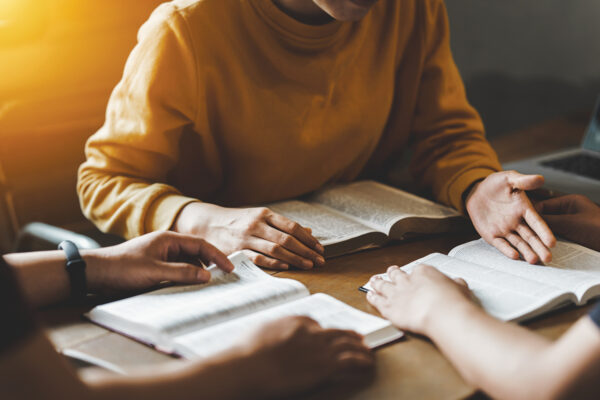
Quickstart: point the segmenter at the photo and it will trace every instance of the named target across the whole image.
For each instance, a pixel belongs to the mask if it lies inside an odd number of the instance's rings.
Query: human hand
[[[509,258],[518,259],[520,253],[527,262],[533,264],[539,261],[547,262],[551,261],[552,255],[549,249],[555,245],[556,240],[552,232],[536,211],[525,191],[537,189],[543,185],[544,179],[539,175],[523,175],[513,171],[506,171],[493,174],[474,186],[466,199],[466,208],[475,228],[484,240],[494,246]]]
[[[269,391],[258,397],[278,397],[288,394],[295,393],[334,378],[343,378],[372,369],[374,362],[374,357],[370,350],[364,345],[362,337],[355,332],[335,329],[322,329],[317,322],[307,317],[295,316],[280,319],[266,324],[252,334],[245,346],[244,353],[248,354],[248,361],[251,367],[246,373],[254,373],[254,380],[267,380],[263,385],[255,385]]]
[[[196,284],[210,281],[210,272],[202,268],[202,264],[208,265],[214,263],[222,270],[226,272],[232,272],[234,267],[227,257],[212,245],[204,240],[194,236],[181,234],[173,232],[155,232],[131,240],[115,246],[81,252],[87,264],[86,271],[88,287],[92,293],[109,294],[118,291],[128,291],[145,289],[156,285],[164,281],[170,281],[174,283]]]
[[[246,254],[256,265],[267,268],[281,270],[287,270],[290,266],[305,269],[324,265],[324,248],[312,235],[310,229],[303,227],[297,223],[264,207],[240,209],[234,208],[227,208],[205,203],[191,203],[182,210],[174,225],[174,231],[197,235],[204,238],[214,244],[222,251],[228,254],[242,249]]]
[[[552,229],[557,234],[567,239],[596,250],[600,252],[600,207],[589,199],[584,196],[578,195],[569,195],[545,200],[536,204],[536,208]]]
[[[367,294],[367,300],[372,305],[386,318],[399,328],[411,331],[420,334],[428,335],[428,321],[435,318],[435,312],[444,312],[446,306],[458,307],[462,305],[472,305],[472,295],[465,281],[459,278],[452,280],[433,267],[421,264],[415,267],[411,274],[408,274],[397,266],[388,267],[387,274],[391,281],[387,281],[378,276],[371,278],[370,283],[372,289]]]

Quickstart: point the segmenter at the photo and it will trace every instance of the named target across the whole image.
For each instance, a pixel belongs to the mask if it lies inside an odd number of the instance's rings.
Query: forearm
[[[269,396],[266,383],[260,384],[261,378],[257,372],[258,364],[252,360],[250,355],[233,350],[200,363],[188,363],[181,365],[166,366],[157,371],[155,367],[147,373],[140,370],[137,374],[124,377],[111,376],[87,383],[97,399],[129,399],[133,398],[156,399],[174,398],[181,399],[216,398],[220,399],[255,398],[264,398]]]
[[[69,298],[71,288],[68,274],[65,268],[66,264],[66,257],[64,251],[51,251],[7,254],[3,257],[7,264],[13,268],[24,296],[33,307],[40,307],[60,302]],[[103,257],[101,250],[86,250],[79,252],[86,263],[86,277],[88,285],[88,291],[92,292],[96,290],[101,277]]]
[[[187,204],[195,200],[184,196],[171,186],[142,179],[130,178],[131,172],[123,172],[123,175],[115,175],[88,165],[89,161],[80,168],[78,184],[78,191],[84,214],[98,226],[100,230],[121,236],[130,239],[152,231],[167,230],[171,227],[179,211]]]
[[[426,333],[449,359],[469,383],[483,390],[493,398],[535,398],[539,391],[542,354],[550,349],[551,343],[541,337],[518,326],[501,322],[484,313],[481,309],[471,304],[460,304],[449,307],[431,316]]]

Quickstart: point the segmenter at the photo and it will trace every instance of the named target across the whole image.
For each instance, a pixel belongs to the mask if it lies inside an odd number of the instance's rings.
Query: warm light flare
[[[4,46],[8,45],[17,44],[33,40],[41,36],[46,28],[47,8],[47,2],[44,0],[0,0],[0,45]]]

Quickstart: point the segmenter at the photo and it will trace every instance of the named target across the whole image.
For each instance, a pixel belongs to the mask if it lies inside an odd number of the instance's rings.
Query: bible
[[[353,183],[335,186],[318,191],[301,200],[294,200],[279,202],[267,205],[269,209],[312,229],[312,234],[325,247],[325,257],[333,257],[358,251],[368,248],[381,246],[391,239],[401,240],[413,236],[463,230],[469,226],[468,221],[455,210],[403,191],[374,181],[360,181]]]
[[[465,280],[482,307],[491,315],[501,320],[510,321],[524,321],[569,304],[583,305],[593,298],[600,295],[600,253],[570,242],[559,241],[552,251],[553,259],[548,265],[532,265],[524,261],[509,259],[482,239],[456,246],[448,255],[433,253],[401,268],[409,274],[419,264],[429,264],[451,278],[461,278]],[[369,283],[360,289],[366,291],[370,290]],[[384,279],[389,279],[383,274]]]
[[[168,287],[95,307],[86,315],[92,322],[151,346],[163,352],[187,358],[206,358],[239,343],[248,332],[269,321],[285,316],[302,315],[310,317],[317,321],[322,327],[353,330],[363,335],[366,345],[372,348],[388,343],[402,337],[402,333],[385,320],[358,310],[325,294],[310,295],[307,288],[298,281],[273,277],[263,271],[255,265],[240,251],[229,256],[236,269],[228,275],[214,266],[209,267],[212,275],[211,281],[205,284]]]

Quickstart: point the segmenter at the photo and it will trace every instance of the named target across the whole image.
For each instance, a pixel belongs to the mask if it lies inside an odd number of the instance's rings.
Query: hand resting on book
[[[291,266],[303,269],[309,269],[315,266],[322,266],[325,262],[323,257],[324,248],[312,235],[310,230],[293,221],[266,208],[227,208],[205,203],[192,203],[183,208],[174,225],[172,230],[183,233],[196,235],[205,239],[214,244],[222,251],[228,254],[241,250],[257,265],[261,267],[279,270],[287,270]]]
[[[589,199],[581,195],[569,195],[545,200],[535,205],[542,216],[555,233],[567,239],[598,251],[600,251],[600,207]]]
[[[367,292],[367,299],[381,314],[395,325],[416,333],[427,335],[429,322],[436,317],[437,309],[444,309],[439,305],[452,304],[458,308],[465,304],[470,306],[473,299],[466,282],[460,278],[453,280],[440,272],[432,266],[421,264],[416,267],[410,275],[397,266],[388,267],[387,274],[389,281],[378,275],[371,278],[369,283],[372,289]]]
[[[545,181],[541,175],[523,175],[513,171],[505,171],[492,174],[474,186],[466,198],[466,208],[475,228],[484,240],[495,247],[508,257],[514,259],[518,259],[520,254],[527,262],[534,264],[540,261],[547,262],[551,261],[552,257],[550,250],[555,244],[556,240],[551,230],[535,209],[525,191],[539,189]]]
[[[325,329],[309,317],[295,316],[282,318],[264,325],[253,333],[242,349],[242,354],[247,352],[253,360],[245,371],[240,371],[240,374],[248,374],[264,384],[257,386],[268,392],[262,396],[278,396],[289,393],[294,393],[331,379],[339,379],[362,375],[374,366],[374,355],[365,345],[361,336],[353,331],[334,329]]]
[[[131,240],[122,244],[102,249],[102,254],[95,257],[99,262],[88,262],[87,276],[90,292],[105,294],[109,292],[147,289],[164,281],[189,284],[204,283],[210,281],[211,273],[202,266],[215,264],[225,272],[232,272],[234,267],[226,255],[204,240],[194,236],[181,234],[173,232],[155,232]]]
[[[193,236],[180,234],[173,232],[154,232],[115,246],[81,251],[81,255],[87,265],[86,270],[87,289],[90,293],[107,295],[125,291],[136,291],[150,288],[164,281],[190,284],[209,282],[211,276],[210,272],[201,267],[203,262],[206,266],[213,263],[224,272],[230,272],[235,268],[227,257],[216,248],[202,239]],[[51,251],[8,254],[4,256],[5,261],[14,267],[22,288],[31,304],[39,307],[67,299],[70,292],[70,283],[65,272],[64,251]]]
[[[600,368],[600,337],[597,326],[589,316],[582,317],[559,340],[551,341],[515,324],[507,324],[488,315],[471,300],[469,289],[463,282],[455,282],[431,266],[417,265],[409,275],[395,266],[388,269],[387,274],[389,281],[379,278],[372,278],[369,283],[372,289],[367,296],[368,301],[397,326],[429,337],[471,386],[481,389],[491,398],[506,399],[597,398],[597,386]]]

